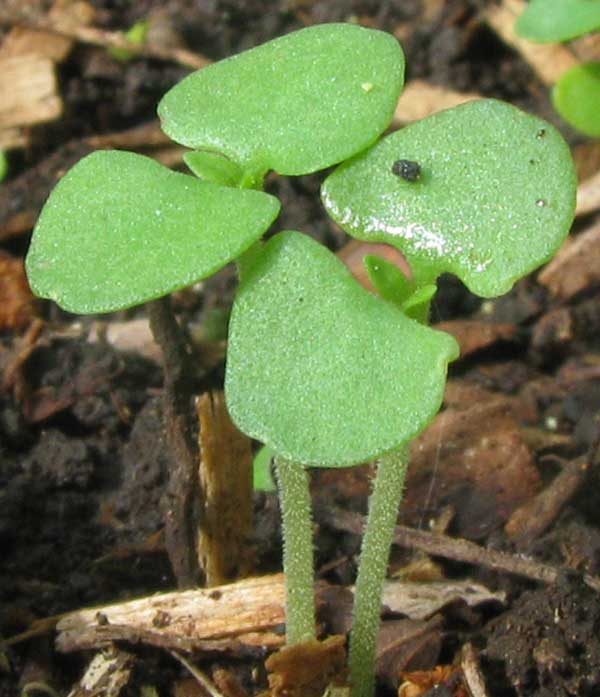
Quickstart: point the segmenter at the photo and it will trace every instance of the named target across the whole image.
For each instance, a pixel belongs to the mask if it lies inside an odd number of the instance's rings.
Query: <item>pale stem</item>
[[[404,482],[408,461],[408,449],[404,448],[380,459],[373,491],[369,500],[369,514],[362,542],[361,553],[355,591],[352,629],[350,637],[349,664],[352,689],[352,697],[372,697],[374,689],[375,671],[376,644],[380,621],[380,613],[384,583],[389,560],[390,549],[399,506],[402,497]]]
[[[286,580],[286,639],[288,645],[316,639],[315,617],[312,519],[308,472],[304,466],[281,458],[275,457],[275,466],[278,484],[282,518],[283,540],[283,564]]]

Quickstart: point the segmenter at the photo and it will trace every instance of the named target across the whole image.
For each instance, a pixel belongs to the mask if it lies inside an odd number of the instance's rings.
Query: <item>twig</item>
[[[155,339],[163,352],[164,372],[164,413],[167,438],[174,456],[166,494],[165,544],[179,587],[188,587],[198,584],[201,574],[197,554],[197,532],[204,513],[198,473],[199,457],[197,441],[194,436],[195,424],[192,416],[193,382],[190,361],[180,328],[173,314],[169,297],[164,297],[149,304],[150,326]]]
[[[202,671],[201,671],[177,651],[171,650],[170,654],[185,667],[196,680],[204,691],[211,697],[224,697],[224,696]]]
[[[505,526],[505,531],[519,549],[526,549],[548,529],[556,519],[559,514],[576,493],[584,481],[590,468],[589,462],[586,456],[565,462],[562,471],[535,497],[513,512]]]
[[[394,541],[398,546],[420,550],[429,554],[476,565],[521,576],[548,584],[555,582],[561,572],[559,567],[540,563],[523,557],[484,548],[467,540],[454,538],[444,535],[427,532],[400,525],[395,528]],[[321,514],[332,527],[356,534],[362,534],[364,526],[364,517],[360,514],[347,511],[330,505],[328,510],[323,510]],[[586,574],[583,577],[584,582],[595,591],[600,592],[600,578]]]
[[[212,63],[209,59],[199,54],[177,47],[164,47],[150,43],[142,45],[128,41],[121,32],[108,31],[88,26],[58,26],[44,18],[32,17],[23,12],[18,13],[14,12],[8,15],[0,15],[0,24],[19,24],[28,28],[45,31],[81,42],[106,48],[116,48],[123,49],[132,54],[152,57],[174,62],[193,69],[200,69]]]
[[[462,647],[461,658],[461,668],[463,673],[464,679],[472,697],[488,697],[488,694],[483,676],[479,664],[478,657],[472,644],[467,643]]]

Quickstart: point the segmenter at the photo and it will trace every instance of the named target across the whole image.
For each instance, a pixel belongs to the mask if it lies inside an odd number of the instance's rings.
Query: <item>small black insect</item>
[[[415,182],[419,180],[421,176],[421,167],[418,162],[401,159],[394,162],[392,166],[392,173],[409,182]]]

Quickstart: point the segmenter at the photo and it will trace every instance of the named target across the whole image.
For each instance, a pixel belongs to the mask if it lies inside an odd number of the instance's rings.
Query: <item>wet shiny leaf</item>
[[[480,100],[441,112],[392,134],[341,166],[325,180],[321,196],[329,213],[347,232],[358,239],[394,245],[404,253],[417,273],[420,285],[431,283],[442,272],[454,272],[474,293],[489,297],[507,292],[515,281],[551,258],[567,235],[574,215],[576,178],[569,150],[559,133],[548,124],[505,103],[493,100]],[[414,182],[404,181],[391,171],[399,157],[420,163],[421,178]]]

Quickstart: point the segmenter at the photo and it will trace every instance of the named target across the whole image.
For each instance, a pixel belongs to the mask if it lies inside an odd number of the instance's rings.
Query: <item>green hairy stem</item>
[[[352,697],[371,697],[374,689],[376,642],[379,627],[382,592],[389,559],[389,555],[399,504],[402,498],[403,488],[408,462],[408,449],[404,448],[380,459],[373,492],[370,498],[368,518],[362,544],[360,561],[355,591],[353,624],[350,639],[349,662],[352,691]]]
[[[288,645],[316,639],[315,617],[312,519],[308,471],[301,465],[276,456],[275,465],[282,516],[283,540],[283,565],[286,578],[286,636]]]

